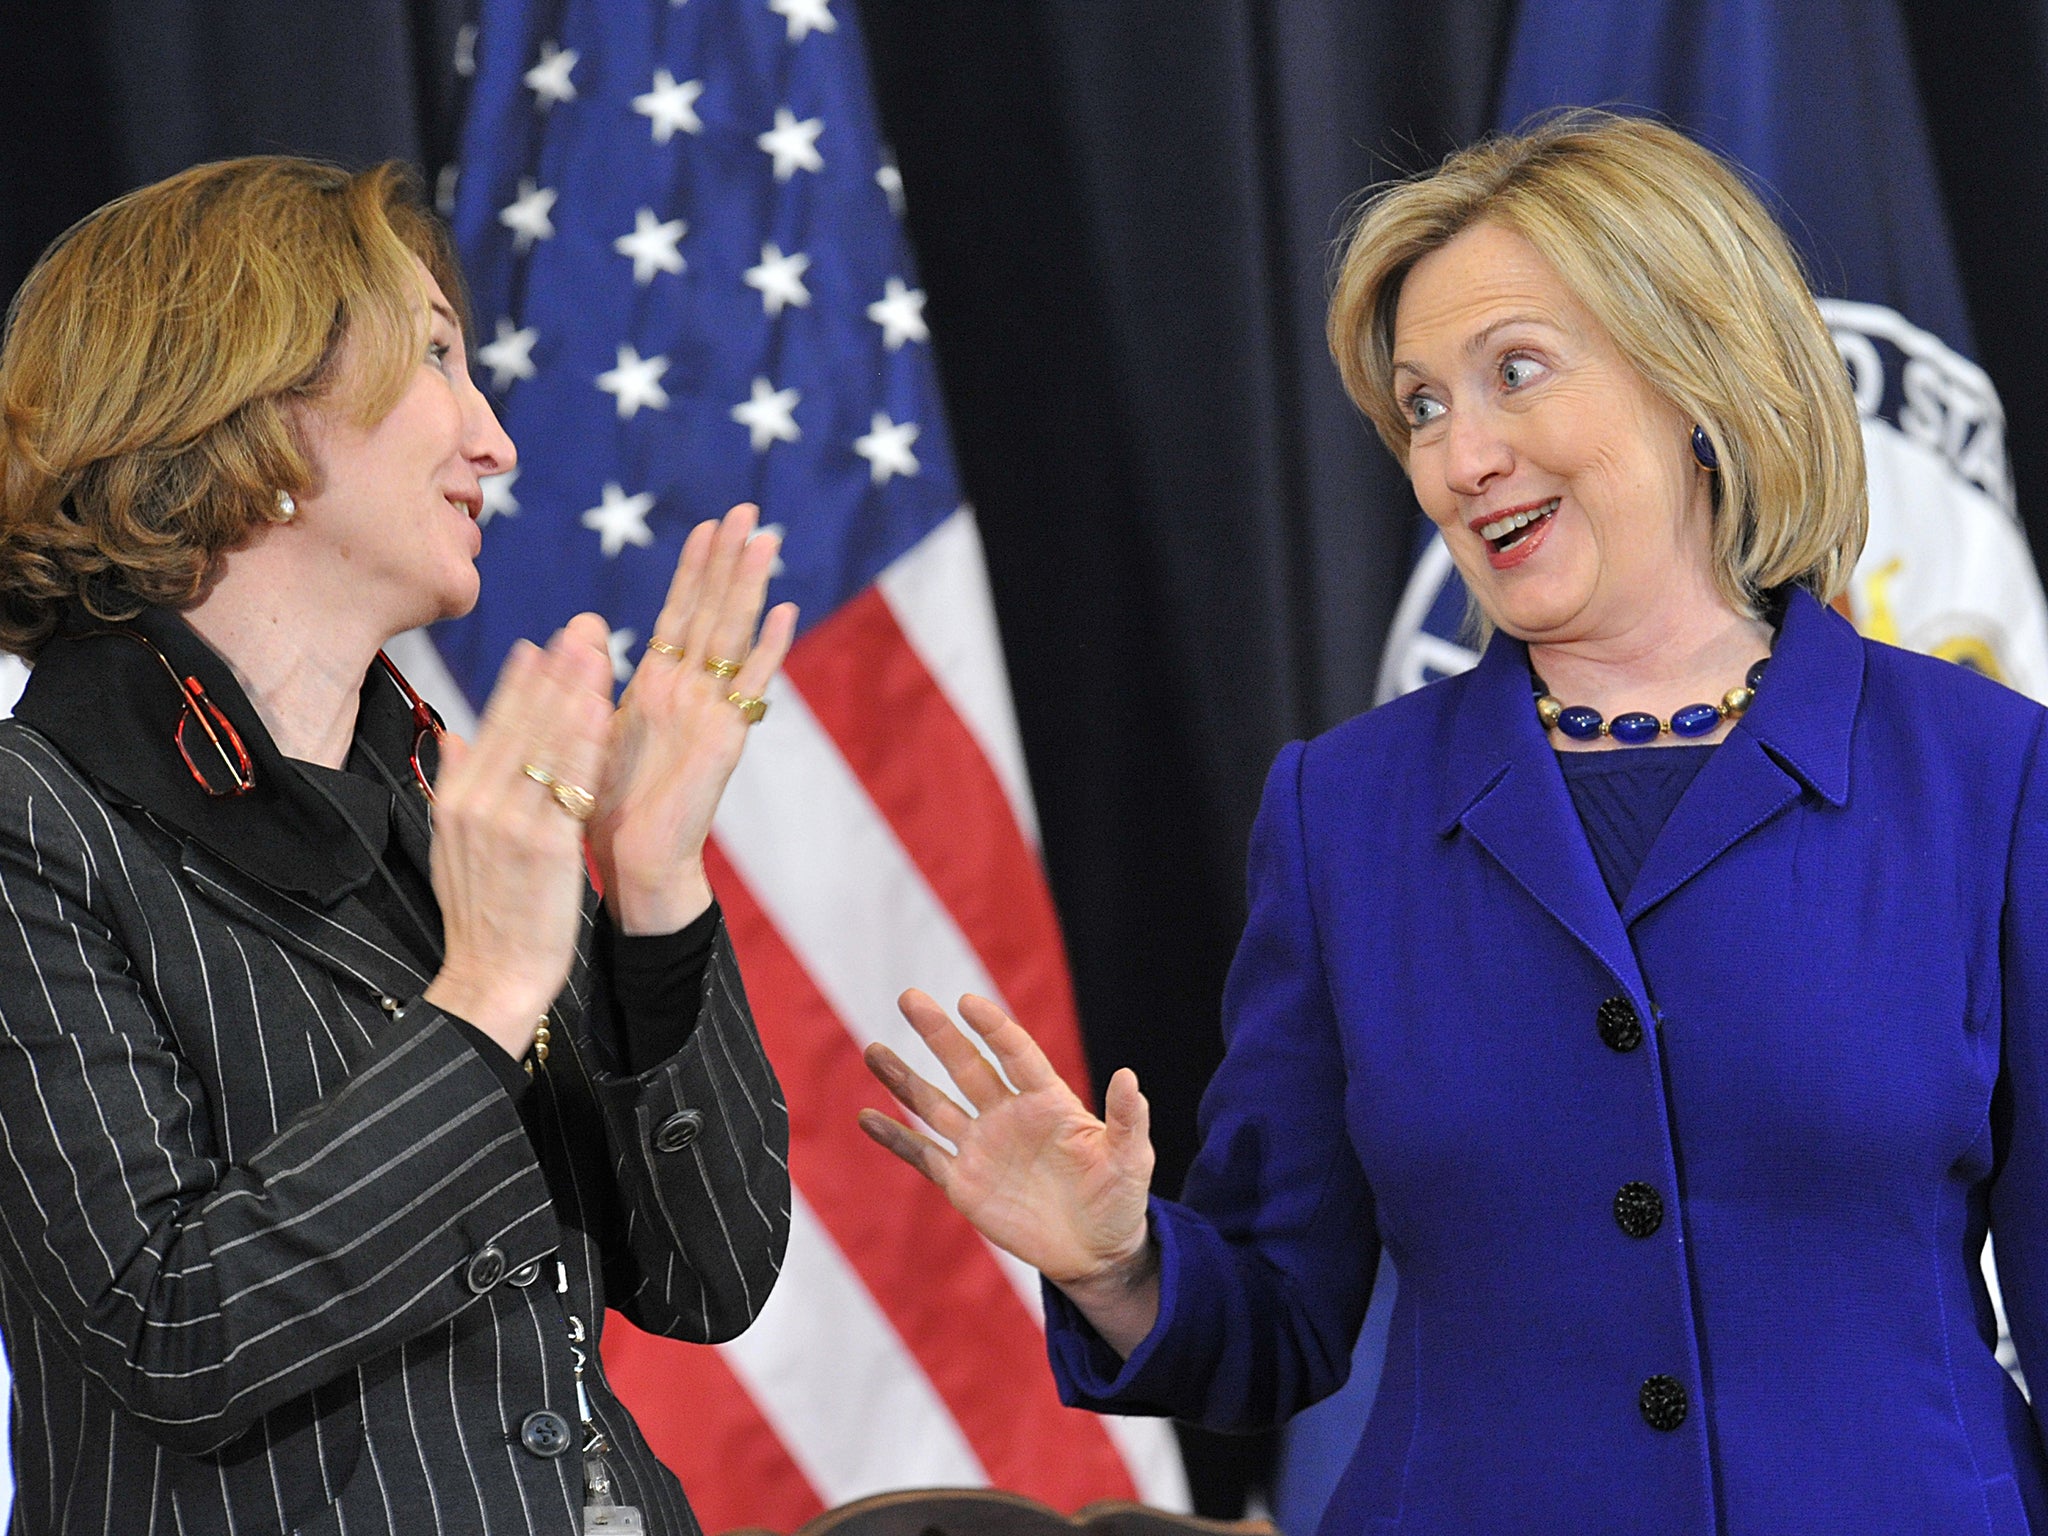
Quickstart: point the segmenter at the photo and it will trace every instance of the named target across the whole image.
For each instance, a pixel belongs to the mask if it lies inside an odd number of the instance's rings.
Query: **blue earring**
[[[1718,457],[1712,442],[1701,425],[1695,424],[1691,434],[1691,450],[1700,467],[1710,472],[1719,470]]]

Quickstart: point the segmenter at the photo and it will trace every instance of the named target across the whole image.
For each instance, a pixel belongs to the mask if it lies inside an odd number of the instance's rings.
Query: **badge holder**
[[[580,1317],[570,1313],[569,1324],[576,1398],[584,1434],[582,1450],[585,1491],[582,1525],[583,1536],[645,1536],[646,1526],[642,1512],[635,1506],[616,1503],[612,1473],[603,1455],[611,1448],[602,1431],[597,1427],[584,1382],[586,1329]],[[558,1260],[558,1294],[568,1294],[566,1266]]]
[[[613,1499],[611,1472],[601,1453],[607,1445],[601,1434],[593,1434],[584,1454],[585,1499],[582,1529],[585,1536],[644,1536],[646,1529],[641,1511],[634,1506],[617,1504]]]

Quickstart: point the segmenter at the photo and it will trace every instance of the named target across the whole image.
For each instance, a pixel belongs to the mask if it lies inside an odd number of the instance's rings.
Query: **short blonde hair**
[[[1652,388],[1709,434],[1718,456],[1713,549],[1718,587],[1736,610],[1755,615],[1763,591],[1797,582],[1828,602],[1844,591],[1868,529],[1866,481],[1860,424],[1843,363],[1784,234],[1736,170],[1680,133],[1651,121],[1583,110],[1560,115],[1519,134],[1494,136],[1449,157],[1438,169],[1373,194],[1354,221],[1337,275],[1327,334],[1347,391],[1405,466],[1410,432],[1391,380],[1394,327],[1402,283],[1416,262],[1482,221],[1515,231],[1541,253]]]
[[[394,406],[423,355],[429,321],[414,260],[424,263],[461,314],[464,293],[451,246],[412,172],[395,161],[360,173],[289,157],[255,157],[197,166],[115,200],[80,222],[43,255],[14,300],[0,357],[0,648],[32,658],[74,597],[102,620],[129,618],[145,604],[184,608],[201,598],[226,554],[279,514],[278,491],[305,494],[314,477],[294,407],[333,394],[367,425]],[[347,378],[336,365],[349,340]]]

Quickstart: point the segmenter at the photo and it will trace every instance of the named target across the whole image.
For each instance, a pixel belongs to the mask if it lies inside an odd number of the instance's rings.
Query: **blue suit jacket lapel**
[[[1752,707],[1701,770],[1653,844],[1623,906],[1622,917],[1629,925],[1696,876],[1737,841],[1809,793],[1834,807],[1847,803],[1851,743],[1863,672],[1863,644],[1850,625],[1803,590],[1793,590],[1765,680]]]
[[[1498,633],[1470,677],[1450,730],[1450,756],[1436,823],[1443,836],[1471,835],[1541,906],[1602,962],[1620,985],[1640,1002],[1647,998],[1627,931],[1601,876],[1552,749],[1535,715],[1526,649],[1520,642]]]

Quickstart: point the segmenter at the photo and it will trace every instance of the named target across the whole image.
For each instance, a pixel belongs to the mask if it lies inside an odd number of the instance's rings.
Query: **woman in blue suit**
[[[1067,1400],[1103,1411],[1172,1414],[1226,1429],[1271,1425],[1335,1389],[1346,1371],[1382,1248],[1400,1276],[1377,1405],[1323,1524],[1325,1532],[2048,1532],[2048,1458],[2030,1408],[1999,1364],[1979,1256],[1991,1228],[2020,1357],[2040,1374],[2048,1243],[2048,761],[2041,708],[1968,671],[1863,640],[1831,609],[1865,534],[1862,445],[1843,369],[1781,233],[1731,170],[1668,128],[1584,114],[1466,151],[1368,206],[1343,261],[1329,329],[1349,390],[1400,458],[1493,633],[1481,664],[1280,754],[1251,847],[1251,916],[1224,997],[1228,1052],[1202,1106],[1203,1149],[1179,1203],[1150,1196],[1146,1106],[1128,1069],[1113,1077],[1098,1121],[991,1002],[963,1000],[973,1040],[919,993],[904,1008],[973,1109],[965,1110],[877,1045],[870,1065],[939,1142],[870,1112],[869,1133],[930,1176],[987,1235],[1045,1273],[1053,1363]]]

